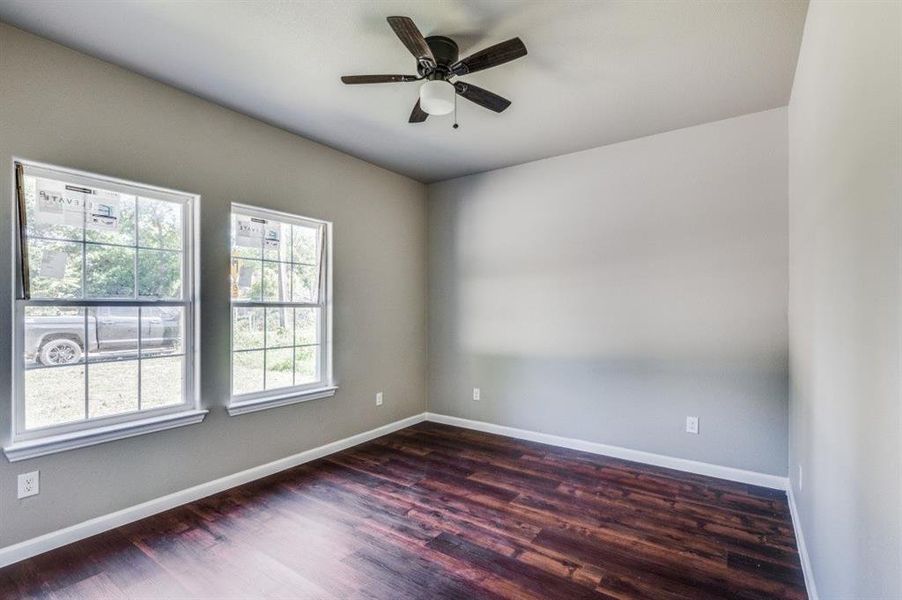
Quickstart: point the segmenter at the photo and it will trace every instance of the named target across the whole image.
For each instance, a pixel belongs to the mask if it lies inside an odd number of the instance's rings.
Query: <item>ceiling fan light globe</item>
[[[420,105],[423,111],[431,115],[446,115],[452,112],[454,108],[455,92],[455,87],[446,81],[432,80],[423,83],[420,89]]]

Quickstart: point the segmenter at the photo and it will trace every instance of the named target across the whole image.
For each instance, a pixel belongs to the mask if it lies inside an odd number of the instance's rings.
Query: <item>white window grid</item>
[[[230,376],[232,403],[245,403],[285,397],[332,385],[331,354],[331,309],[329,268],[331,223],[273,210],[233,203],[232,214],[290,225],[298,225],[315,229],[317,233],[317,264],[267,259],[263,250],[264,243],[261,239],[261,258],[234,257],[234,248],[230,248],[230,261],[260,262],[262,278],[266,263],[308,266],[318,267],[317,301],[313,302],[232,299],[231,327],[232,339],[230,347],[232,362],[235,354],[255,352],[263,352],[263,390],[239,394],[235,394],[234,377]],[[314,342],[298,344],[296,312],[293,316],[292,346],[268,346],[269,319],[266,310],[278,308],[307,308],[318,309],[317,334]],[[312,382],[297,384],[297,371],[292,369],[292,386],[266,389],[267,365],[267,352],[273,350],[292,350],[292,365],[296,364],[298,349],[306,347],[315,348],[317,378]],[[262,309],[263,341],[261,347],[235,349],[234,340],[235,310],[241,308]],[[289,297],[293,296],[293,276],[289,284]],[[289,242],[289,248],[294,248],[293,237]]]
[[[135,245],[65,239],[51,236],[27,236],[32,239],[77,243],[81,245],[81,298],[21,298],[16,292],[22,267],[18,245],[18,221],[13,219],[13,299],[14,306],[12,368],[12,405],[13,442],[27,441],[184,411],[188,407],[199,408],[199,365],[195,355],[197,344],[197,323],[200,309],[196,304],[197,268],[194,244],[197,222],[198,196],[91,173],[15,158],[14,165],[22,165],[24,176],[49,179],[86,187],[103,189],[136,197]],[[42,306],[82,308],[84,323],[85,352],[82,362],[74,365],[43,365],[42,370],[82,365],[85,370],[84,385],[84,418],[60,424],[27,428],[25,420],[25,380],[24,324],[26,308]],[[87,349],[89,337],[89,310],[98,307],[132,307],[138,310],[138,344],[135,358],[125,360],[138,362],[138,410],[106,416],[90,417],[90,364],[102,364],[104,361],[91,360]],[[181,253],[181,299],[164,299],[138,296],[138,280],[137,255],[140,248],[158,251],[166,249],[140,246],[137,218],[139,197],[178,203],[181,207],[182,229],[182,248],[171,252]],[[91,245],[135,248],[134,283],[134,298],[86,298],[86,262],[87,246]],[[182,402],[151,409],[141,409],[141,361],[158,360],[164,358],[182,358]],[[153,307],[182,307],[181,332],[182,352],[155,356],[142,355],[141,326],[142,309]],[[15,188],[12,195],[14,215],[18,212],[17,195]]]

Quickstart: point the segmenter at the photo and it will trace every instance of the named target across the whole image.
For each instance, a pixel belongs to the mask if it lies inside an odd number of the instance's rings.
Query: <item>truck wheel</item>
[[[80,346],[76,341],[66,338],[58,338],[46,342],[41,348],[39,356],[40,362],[44,365],[57,365],[72,364],[78,362],[81,358],[82,354],[82,350]]]

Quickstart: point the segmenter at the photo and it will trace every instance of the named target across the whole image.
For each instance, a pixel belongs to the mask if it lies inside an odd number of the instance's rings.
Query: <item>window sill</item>
[[[10,462],[14,462],[65,451],[155,432],[200,423],[206,417],[207,410],[190,409],[186,411],[85,430],[37,439],[14,443],[4,447],[3,451]]]
[[[281,395],[236,402],[232,402],[227,408],[229,415],[233,416],[314,400],[326,398],[334,396],[337,390],[337,386],[328,386],[300,392],[291,392]]]

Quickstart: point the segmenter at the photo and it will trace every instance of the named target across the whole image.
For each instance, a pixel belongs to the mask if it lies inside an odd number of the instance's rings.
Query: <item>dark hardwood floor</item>
[[[785,495],[781,492],[430,423],[423,423],[335,455],[108,532],[0,570],[0,594],[4,597],[98,598],[561,598],[805,598],[804,584]]]

